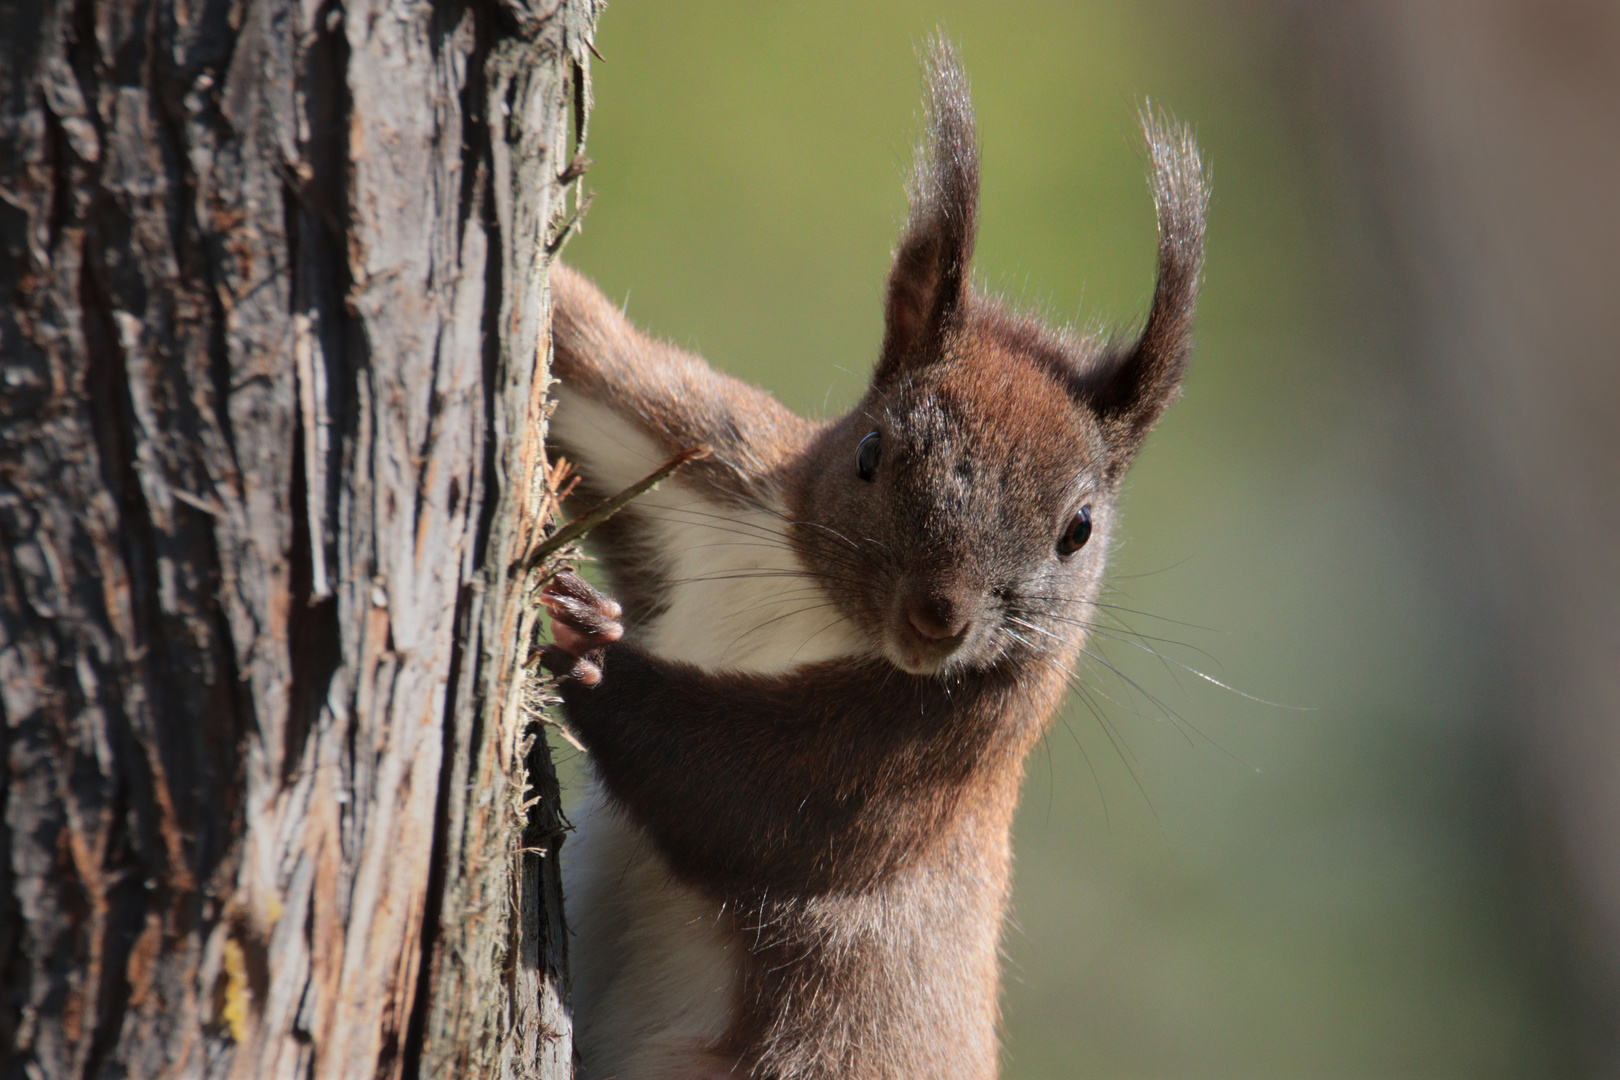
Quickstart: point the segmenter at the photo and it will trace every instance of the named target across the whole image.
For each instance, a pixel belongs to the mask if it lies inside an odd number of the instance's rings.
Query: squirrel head
[[[838,605],[897,667],[914,674],[954,675],[1040,655],[1068,666],[1090,620],[1109,544],[1120,478],[1148,433],[1181,389],[1201,268],[1207,195],[1197,150],[1187,130],[1143,112],[1159,231],[1157,278],[1151,308],[1141,332],[1122,342],[1081,338],[1010,311],[970,281],[978,198],[978,152],[968,84],[951,45],[935,37],[924,54],[929,120],[910,190],[910,215],[886,283],[884,342],[869,389],[855,409],[822,432],[800,479],[794,543]]]

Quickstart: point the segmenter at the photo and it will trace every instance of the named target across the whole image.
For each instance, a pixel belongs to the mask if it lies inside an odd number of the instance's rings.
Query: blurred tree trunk
[[[1584,1036],[1582,1075],[1606,1078],[1620,1073],[1620,481],[1620,6],[1605,0],[1356,0],[1345,4],[1299,4],[1318,115],[1344,136],[1333,165],[1366,192],[1386,238],[1378,312],[1404,361],[1426,378],[1426,419],[1468,506],[1451,545],[1481,552],[1501,635],[1509,644],[1501,707],[1513,726],[1547,864],[1560,868],[1553,893],[1568,902],[1580,1003],[1571,1011]]]
[[[543,452],[548,266],[579,200],[572,162],[588,109],[586,56],[598,0],[470,0],[380,5],[373,0],[22,0],[0,13],[0,539],[0,736],[6,763],[0,831],[0,1075],[7,1077],[571,1076],[554,776],[522,705],[519,665],[534,617],[520,563],[549,520]]]

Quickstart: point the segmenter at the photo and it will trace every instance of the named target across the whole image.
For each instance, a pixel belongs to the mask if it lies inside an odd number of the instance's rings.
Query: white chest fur
[[[654,655],[707,669],[775,673],[806,664],[870,651],[868,639],[834,607],[816,581],[800,564],[787,542],[788,519],[784,506],[768,505],[746,510],[709,498],[695,486],[675,478],[637,500],[634,512],[655,524],[658,571],[670,584],[663,613],[650,623],[626,628],[631,640]],[[627,487],[656,468],[666,456],[648,437],[612,409],[563,386],[557,394],[558,407],[551,423],[553,439],[575,456],[577,465],[598,487],[610,491]]]
[[[712,1075],[716,1062],[705,1054],[733,1022],[743,945],[731,933],[716,902],[675,880],[643,831],[611,808],[594,792],[562,854],[580,1048],[591,1077],[616,1077],[620,1080],[675,1080]],[[868,640],[835,609],[814,579],[806,575],[786,541],[787,517],[779,505],[741,511],[677,480],[641,497],[635,511],[657,527],[656,573],[670,584],[661,613],[649,623],[627,628],[628,639],[654,655],[714,670],[772,673],[870,650]],[[596,486],[609,492],[628,486],[657,467],[665,456],[652,440],[610,408],[563,386],[551,424],[552,436]]]

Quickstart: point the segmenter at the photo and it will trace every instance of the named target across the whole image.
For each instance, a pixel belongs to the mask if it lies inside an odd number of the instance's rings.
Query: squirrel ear
[[[1152,185],[1159,231],[1157,276],[1151,308],[1144,326],[1134,343],[1110,346],[1077,379],[1078,397],[1096,412],[1112,447],[1112,471],[1123,470],[1170,403],[1178,396],[1191,350],[1191,327],[1201,276],[1208,194],[1198,150],[1189,129],[1143,109],[1140,119],[1152,162]]]
[[[917,150],[914,177],[909,187],[910,211],[908,225],[899,242],[887,284],[884,343],[877,371],[880,379],[897,371],[909,361],[927,355],[963,304],[968,284],[968,270],[974,246],[978,192],[978,154],[972,106],[967,81],[953,46],[940,34],[928,40],[922,57],[927,88],[927,141]]]

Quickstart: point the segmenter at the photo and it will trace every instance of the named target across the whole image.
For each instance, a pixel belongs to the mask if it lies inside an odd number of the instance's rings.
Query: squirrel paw
[[[623,632],[620,605],[594,588],[575,572],[566,570],[559,573],[546,584],[540,598],[553,619],[553,643],[542,648],[541,662],[550,671],[566,679],[573,679],[586,686],[594,686],[601,681],[603,653],[607,645],[620,640]]]

